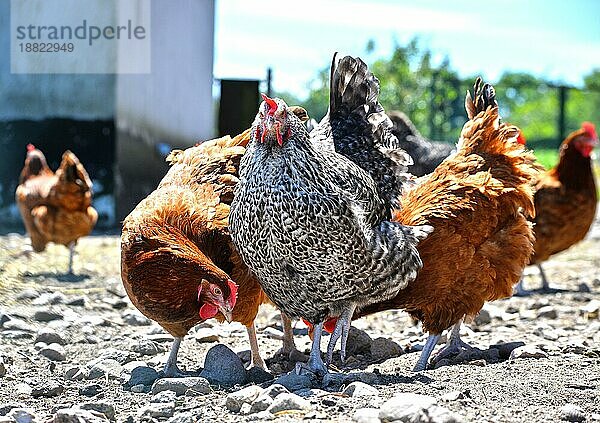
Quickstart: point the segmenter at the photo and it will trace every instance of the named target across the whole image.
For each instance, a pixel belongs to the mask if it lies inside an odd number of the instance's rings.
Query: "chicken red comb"
[[[526,145],[526,140],[522,132],[520,130],[517,137],[517,142],[522,145]]]
[[[29,152],[30,152],[36,149],[36,148],[33,144],[29,143],[26,148],[28,153]]]
[[[582,123],[582,128],[589,137],[593,139],[597,139],[598,137],[597,133],[596,132],[595,125],[592,123],[587,121]]]
[[[278,107],[276,102],[263,93],[261,93],[261,95],[263,99],[267,104],[269,108],[269,114],[273,114],[277,109]]]

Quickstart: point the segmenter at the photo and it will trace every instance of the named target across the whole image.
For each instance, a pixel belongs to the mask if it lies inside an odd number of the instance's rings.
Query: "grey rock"
[[[103,387],[99,384],[95,383],[91,384],[89,384],[79,388],[79,393],[84,396],[91,397],[96,395],[102,392]]]
[[[441,400],[448,402],[452,402],[455,401],[469,397],[468,391],[464,392],[460,391],[452,391],[442,395]]]
[[[89,379],[95,379],[108,376],[111,379],[115,379],[119,378],[123,370],[122,366],[117,360],[111,359],[102,359],[100,360],[94,360],[88,363],[89,371],[86,378]]]
[[[109,420],[102,414],[92,410],[86,410],[78,408],[70,408],[68,409],[61,409],[57,410],[51,422],[54,423],[104,423]]]
[[[35,340],[36,343],[41,342],[48,344],[55,343],[61,345],[65,345],[66,343],[65,339],[61,334],[54,330],[49,328],[43,328],[38,331]]]
[[[380,423],[381,421],[378,416],[379,414],[379,409],[375,408],[362,408],[356,410],[353,416],[353,420],[358,423]]]
[[[61,345],[56,343],[52,343],[41,349],[38,353],[43,356],[53,361],[65,361],[65,350]]]
[[[158,393],[152,396],[150,400],[151,403],[170,403],[176,401],[177,393],[174,391],[169,390],[165,390]]]
[[[65,303],[67,306],[81,307],[85,306],[86,300],[86,298],[82,296],[81,297],[77,297],[71,298]]]
[[[375,360],[386,360],[390,358],[396,357],[402,354],[402,348],[396,343],[391,340],[386,338],[381,337],[372,341],[370,349],[371,357]]]
[[[347,345],[346,351],[348,355],[366,354],[370,353],[372,340],[370,336],[365,332],[361,330],[351,326],[348,336]]]
[[[437,400],[433,397],[425,395],[421,395],[412,393],[400,393],[383,403],[379,413],[379,418],[383,421],[393,422],[394,421],[417,422],[422,420],[415,420],[414,417],[422,413],[423,410],[427,410],[432,406],[437,404]]]
[[[379,396],[379,391],[374,387],[361,382],[353,382],[348,385],[341,393],[350,397]]]
[[[238,391],[231,393],[227,395],[225,404],[228,410],[234,412],[239,412],[243,404],[246,403],[250,404],[263,392],[262,388],[256,385],[250,385]]]
[[[133,369],[126,383],[127,386],[132,387],[136,385],[151,385],[158,379],[159,375],[157,371],[150,367],[146,367],[140,366]]]
[[[583,409],[575,404],[568,403],[560,408],[560,416],[561,420],[572,422],[584,422],[586,419],[585,413]]]
[[[126,308],[129,304],[129,303],[121,298],[117,297],[107,297],[102,299],[103,302],[110,305],[113,309],[118,310],[120,310]]]
[[[12,409],[17,408],[26,408],[25,404],[21,403],[14,402],[12,403],[0,403],[0,416],[2,416],[8,414]]]
[[[32,301],[32,305],[55,305],[64,303],[66,299],[65,295],[59,292],[51,292],[47,293],[43,293],[38,297]]]
[[[217,332],[212,328],[198,328],[194,336],[197,342],[204,343],[208,343],[219,342],[219,336]]]
[[[131,387],[131,392],[136,393],[146,393],[150,391],[149,387],[145,385],[141,384],[139,384]]]
[[[582,307],[582,312],[584,316],[585,317],[589,320],[596,319],[600,316],[600,300],[593,299]]]
[[[78,366],[72,366],[68,368],[67,368],[64,375],[65,379],[69,380],[73,380],[77,381],[85,379],[86,375],[88,374],[88,370],[85,368]]]
[[[265,335],[272,339],[279,340],[283,340],[284,336],[283,332],[275,328],[271,327],[267,327],[261,332]]]
[[[155,342],[147,339],[142,339],[132,346],[132,351],[133,351],[141,355],[153,356],[165,350]]]
[[[187,377],[183,378],[165,378],[156,380],[152,386],[151,393],[156,394],[161,391],[170,390],[176,392],[177,395],[184,395],[188,390],[192,390],[204,394],[210,393],[210,385],[207,379],[200,377]]]
[[[548,354],[539,348],[533,345],[524,345],[526,346],[519,347],[513,350],[510,355],[511,360],[517,359],[528,358],[547,358]]]
[[[255,413],[267,410],[273,403],[274,399],[270,396],[266,394],[261,394],[260,396],[253,401],[250,408],[249,413]]]
[[[96,402],[91,402],[80,404],[78,407],[83,410],[92,410],[102,414],[109,419],[113,420],[115,416],[115,409],[112,404],[105,401],[98,401]]]
[[[9,411],[6,416],[13,419],[16,423],[31,423],[35,422],[36,418],[35,414],[33,409],[29,408],[14,408]]]
[[[26,300],[32,300],[38,298],[39,294],[40,293],[36,290],[32,288],[27,288],[19,293],[16,298],[16,299],[21,301]]]
[[[489,350],[497,350],[499,354],[499,358],[505,360],[509,358],[513,350],[517,348],[525,345],[525,343],[521,341],[512,342],[500,344],[490,345]]]
[[[269,381],[274,379],[274,376],[270,373],[258,367],[254,366],[246,371],[247,381],[248,383],[259,384]]]
[[[199,375],[205,378],[216,384],[228,386],[238,385],[242,385],[246,383],[246,372],[242,361],[231,349],[224,345],[218,344],[209,349],[206,356],[203,370]]]
[[[308,375],[299,375],[292,371],[292,372],[279,376],[275,381],[275,383],[283,386],[290,391],[295,391],[307,388],[311,388],[313,384],[312,378]]]
[[[553,306],[544,306],[537,310],[536,317],[539,318],[555,319],[559,316],[556,310]]]
[[[135,312],[131,310],[127,310],[121,316],[123,321],[127,324],[134,326],[148,326],[152,324],[152,321],[138,312]]]
[[[47,310],[39,310],[34,313],[33,318],[35,320],[41,322],[50,322],[50,321],[63,319],[63,314],[55,311]]]
[[[161,418],[166,418],[174,416],[175,406],[175,402],[169,403],[153,403],[149,404],[141,409],[139,413],[139,417],[144,418],[150,417]]]
[[[49,380],[51,381],[45,381],[44,383],[37,386],[33,386],[31,392],[31,396],[35,398],[42,397],[47,397],[49,398],[57,396],[64,392],[64,386],[59,383],[55,381]]]
[[[291,393],[280,393],[274,400],[267,410],[270,414],[275,414],[284,411],[308,411],[312,409],[310,402],[303,398],[295,394]]]
[[[474,321],[477,326],[482,326],[491,323],[492,319],[490,314],[488,310],[482,309],[475,318]]]

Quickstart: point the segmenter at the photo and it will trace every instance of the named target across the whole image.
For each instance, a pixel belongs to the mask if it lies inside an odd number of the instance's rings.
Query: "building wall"
[[[122,219],[146,195],[155,188],[167,169],[164,159],[170,147],[188,147],[198,141],[211,138],[214,134],[214,114],[212,97],[214,32],[214,0],[179,0],[175,8],[170,0],[152,0],[151,6],[151,74],[119,75],[117,79],[116,96],[117,160],[116,178],[117,196],[117,218]]]

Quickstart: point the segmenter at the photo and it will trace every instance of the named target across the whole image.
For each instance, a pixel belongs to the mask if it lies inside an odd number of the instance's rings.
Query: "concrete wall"
[[[116,178],[117,200],[117,219],[123,219],[143,197],[155,188],[167,169],[164,160],[165,151],[172,147],[187,147],[200,140],[214,137],[214,114],[212,98],[214,29],[214,0],[179,0],[175,6],[171,0],[153,0],[151,10],[151,74],[119,75],[117,79],[116,96],[117,160]]]

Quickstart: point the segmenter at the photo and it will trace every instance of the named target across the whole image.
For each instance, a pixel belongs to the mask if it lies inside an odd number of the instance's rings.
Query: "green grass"
[[[554,167],[558,161],[558,153],[557,149],[543,148],[537,148],[533,150],[535,155],[540,163],[547,169]]]

